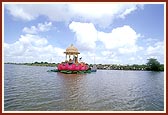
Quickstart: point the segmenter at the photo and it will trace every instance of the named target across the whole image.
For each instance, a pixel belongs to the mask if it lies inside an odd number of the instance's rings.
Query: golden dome
[[[70,54],[68,53],[75,54],[81,54],[79,53],[77,48],[73,46],[73,44],[70,45],[72,46],[70,46],[65,50],[67,51],[63,53]]]

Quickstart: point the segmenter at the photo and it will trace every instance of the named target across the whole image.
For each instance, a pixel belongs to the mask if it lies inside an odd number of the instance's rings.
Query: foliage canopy
[[[162,69],[164,68],[161,66],[164,66],[160,64],[157,60],[158,59],[152,58],[149,59],[146,59],[149,61],[145,64],[147,64],[147,70],[156,71],[164,71]]]

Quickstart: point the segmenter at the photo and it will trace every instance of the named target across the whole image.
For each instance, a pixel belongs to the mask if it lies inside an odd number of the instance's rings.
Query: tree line
[[[97,69],[112,70],[135,70],[150,71],[164,71],[164,64],[159,64],[161,63],[156,60],[158,59],[152,58],[148,59],[147,58],[148,62],[146,64],[138,65],[139,64],[128,65],[124,65],[108,64],[95,64],[97,68]],[[56,63],[40,62],[37,62],[37,61],[33,63],[5,63],[7,64],[11,64],[24,65],[39,66],[44,66],[57,67],[58,64]],[[88,65],[91,67],[94,65],[92,64]]]
[[[96,64],[97,69],[116,70],[137,70],[152,71],[164,71],[164,64],[160,64],[157,60],[158,59],[152,58],[146,60],[149,61],[145,64],[140,65],[136,64],[130,65],[123,65],[107,64]],[[51,66],[53,67],[58,65],[56,63],[40,62],[35,62],[30,65],[43,66]],[[92,64],[88,65],[91,67],[94,65]]]
[[[109,64],[96,64],[97,69],[113,70],[137,70],[152,71],[164,71],[164,64],[160,64],[157,60],[158,59],[151,58],[150,59],[146,59],[149,61],[145,64],[139,65],[138,64],[128,65],[123,65]],[[90,65],[93,66],[93,64]]]

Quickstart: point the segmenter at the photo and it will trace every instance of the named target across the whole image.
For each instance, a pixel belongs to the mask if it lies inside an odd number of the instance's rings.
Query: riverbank
[[[35,66],[40,66],[53,67],[57,67],[58,64],[54,63],[40,62],[37,62],[33,63],[6,63],[4,64],[9,64],[22,65]]]
[[[144,64],[140,65],[136,64],[130,65],[124,65],[110,64],[95,64],[97,68],[97,69],[102,70],[135,70],[144,71],[148,71],[148,66]],[[7,64],[12,64],[21,65],[36,66],[40,66],[53,67],[57,67],[58,64],[56,63],[40,62],[36,62],[32,63],[4,63]],[[164,71],[164,66],[162,63],[160,66],[160,71]],[[91,67],[94,65],[92,64],[88,65]]]

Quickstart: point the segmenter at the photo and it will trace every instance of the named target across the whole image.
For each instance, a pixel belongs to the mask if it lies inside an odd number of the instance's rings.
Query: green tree
[[[159,67],[160,71],[164,71],[164,64],[160,64],[160,69]]]
[[[156,60],[158,59],[151,58],[150,59],[146,59],[148,60],[147,65],[147,70],[156,71],[160,71],[160,63]]]
[[[44,64],[48,64],[48,62],[44,62]]]
[[[34,64],[39,64],[39,62],[34,62]]]

